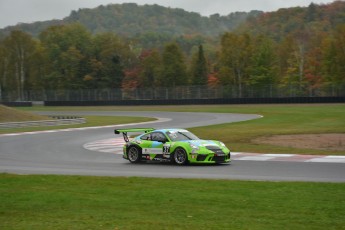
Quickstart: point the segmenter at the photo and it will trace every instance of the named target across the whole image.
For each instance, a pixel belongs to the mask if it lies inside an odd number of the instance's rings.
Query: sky
[[[333,2],[333,0],[131,0],[127,1],[115,0],[0,0],[0,29],[10,25],[15,25],[19,23],[30,23],[38,21],[43,21],[55,19],[62,19],[68,16],[72,10],[77,10],[81,8],[94,8],[100,5],[119,4],[128,2],[135,3],[139,5],[152,4],[156,4],[173,8],[181,8],[187,11],[196,12],[204,16],[207,16],[218,13],[221,15],[227,15],[232,12],[241,11],[248,12],[252,10],[259,10],[267,12],[271,11],[275,11],[281,8],[285,8],[299,6],[307,6],[312,2],[316,4],[327,4]]]

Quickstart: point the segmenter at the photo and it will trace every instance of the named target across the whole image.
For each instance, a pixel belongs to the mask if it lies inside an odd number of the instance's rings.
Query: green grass
[[[259,114],[264,116],[263,118],[249,121],[225,124],[203,127],[191,128],[190,130],[202,138],[221,140],[234,151],[270,153],[287,153],[308,154],[331,155],[345,155],[345,151],[323,150],[306,149],[278,146],[266,144],[256,144],[252,142],[255,138],[286,134],[309,134],[332,133],[345,133],[345,121],[344,117],[345,111],[345,104],[284,104],[282,105],[205,105],[201,106],[197,105],[179,106],[122,106],[84,107],[40,107],[24,108],[24,110],[80,111],[84,110],[89,111],[166,111],[189,112],[201,112],[234,113]]]
[[[345,106],[341,104],[337,105],[327,104],[329,105],[277,105],[273,106],[268,105],[252,106],[228,106],[221,108],[214,108],[207,111],[222,112],[247,113],[259,114],[264,116],[263,118],[249,121],[220,125],[196,128],[190,130],[198,134],[202,137],[207,137],[213,139],[220,139],[236,151],[258,152],[267,153],[296,153],[303,154],[340,155],[345,154],[345,151],[324,150],[302,149],[264,144],[257,144],[252,142],[255,138],[262,137],[268,137],[274,135],[307,134],[338,133],[345,133],[345,121],[344,117],[345,111]]]
[[[25,176],[0,174],[0,229],[131,229],[301,229],[345,229],[345,201],[344,197],[345,183],[268,182],[258,182],[211,180],[181,179],[123,178],[64,176]]]

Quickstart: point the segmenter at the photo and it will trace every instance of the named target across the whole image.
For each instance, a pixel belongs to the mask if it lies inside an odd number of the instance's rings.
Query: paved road
[[[132,164],[115,154],[88,150],[83,147],[86,143],[114,137],[113,131],[116,126],[110,127],[83,129],[71,129],[63,131],[38,132],[29,134],[13,135],[0,135],[0,172],[31,174],[58,174],[116,176],[134,176],[180,178],[201,178],[224,179],[262,180],[285,181],[320,181],[345,182],[345,169],[344,164],[332,163],[319,163],[260,161],[234,161],[229,165],[216,165],[202,166],[198,165],[186,166],[180,166],[156,163]],[[114,116],[114,120],[118,116],[144,116],[161,118],[158,123],[136,125],[132,127],[152,127],[156,128],[169,127],[187,128],[192,127],[241,121],[258,118],[259,115],[197,113],[149,112],[92,112],[64,113],[58,112],[62,115],[95,115]]]

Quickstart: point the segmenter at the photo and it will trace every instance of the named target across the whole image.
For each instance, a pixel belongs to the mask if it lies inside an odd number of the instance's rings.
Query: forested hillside
[[[111,4],[104,6],[102,5],[93,9],[80,9],[77,11],[72,11],[70,15],[62,20],[55,20],[43,22],[38,22],[30,24],[25,23],[8,27],[1,31],[5,34],[13,30],[20,30],[30,34],[36,36],[43,30],[48,27],[54,25],[61,25],[73,23],[79,23],[84,26],[92,33],[109,32],[113,32],[119,35],[130,37],[147,34],[152,37],[155,34],[169,36],[177,36],[187,34],[198,34],[206,36],[217,36],[226,31],[233,30],[249,16],[255,16],[263,12],[253,11],[249,13],[243,12],[230,13],[226,16],[220,16],[218,13],[209,17],[204,17],[197,13],[190,12],[180,9],[169,8],[157,5],[146,5],[140,6],[134,3],[125,3],[123,4]]]
[[[50,21],[53,25],[46,28],[40,23],[32,24],[43,29],[36,36],[19,29],[27,27],[7,28],[7,33],[0,40],[0,100],[66,100],[72,98],[91,98],[104,99],[104,95],[114,95],[118,98],[137,98],[145,94],[145,98],[171,98],[169,91],[175,98],[202,97],[258,97],[291,96],[332,96],[345,95],[345,1],[336,1],[330,4],[311,4],[307,7],[296,7],[268,13],[236,13],[225,16],[214,15],[208,18],[195,13],[189,13],[180,9],[172,9],[159,6],[139,6],[131,4],[100,6],[94,9],[84,9],[74,12],[62,21]],[[201,94],[213,89],[212,94]],[[247,17],[243,24],[239,23]]]
[[[289,35],[310,36],[314,36],[332,31],[338,26],[345,23],[345,1],[335,1],[331,4],[319,5],[312,3],[307,7],[297,7],[281,9],[275,12],[269,12],[258,15],[258,17],[250,17],[237,31],[250,33],[254,35],[265,34],[279,42]]]

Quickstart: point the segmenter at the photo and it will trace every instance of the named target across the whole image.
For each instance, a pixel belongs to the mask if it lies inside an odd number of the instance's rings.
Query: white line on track
[[[5,134],[0,134],[0,137],[11,136],[30,135],[47,133],[66,132],[75,131],[90,130],[94,129],[107,128],[113,128],[117,127],[130,126],[146,124],[158,123],[162,122],[166,122],[172,120],[169,118],[160,118],[156,117],[154,118],[158,120],[146,122],[131,123],[129,124],[112,125],[102,126],[95,126],[91,127],[75,128],[60,129],[52,130],[38,131],[28,132],[13,133]]]

